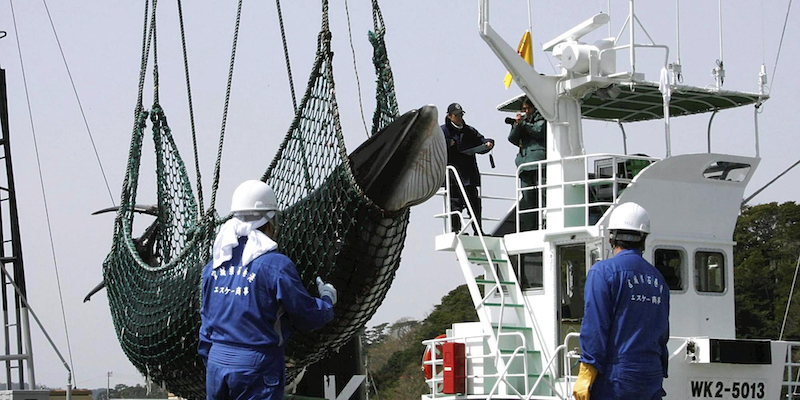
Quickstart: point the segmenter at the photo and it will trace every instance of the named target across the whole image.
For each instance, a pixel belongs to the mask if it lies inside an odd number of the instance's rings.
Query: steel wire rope
[[[747,203],[753,198],[759,194],[764,190],[799,164],[800,164],[800,159],[785,170],[756,191],[748,197],[742,201],[742,207]]]
[[[35,126],[30,99],[21,46],[19,40],[19,30],[17,26],[16,17],[13,4],[13,0],[9,0],[11,11],[14,30],[16,33],[15,38],[18,50],[19,59],[29,118],[40,185],[43,200],[46,223],[48,232],[48,236],[53,260],[59,299],[64,326],[71,371],[73,381],[76,381],[68,327],[66,317],[62,289],[58,267],[57,257],[53,240],[52,227],[48,205],[42,170],[37,137],[36,138]],[[31,351],[31,349],[26,350]]]
[[[782,30],[781,37],[779,43],[779,47],[776,54],[776,58],[775,63],[773,67],[772,78],[772,82],[775,82],[775,77],[778,63],[786,30],[788,23],[788,19],[792,3],[793,0],[789,0],[789,1]]]
[[[42,0],[45,9],[58,47],[67,73],[80,110],[81,115],[89,137],[97,162],[113,206],[116,206],[111,189],[94,140],[85,112],[72,75],[55,26],[48,6],[46,0]]]
[[[243,1],[239,0],[235,25],[229,68],[223,114],[221,125],[221,130],[218,145],[218,150],[213,179],[211,199],[209,207],[214,207],[219,182],[221,161],[226,123],[229,105],[235,59],[241,16],[242,5]]]
[[[289,83],[293,106],[293,111],[297,112],[297,105],[295,89],[292,76],[290,60],[284,25],[280,3],[280,0],[276,0],[277,12],[283,47]]]
[[[280,0],[276,0],[276,6],[283,47],[288,78],[289,78],[289,84],[293,105],[293,111],[295,118],[299,112],[296,99],[295,87],[294,86],[290,60],[282,15],[282,11],[280,5]],[[305,155],[305,149],[302,153],[303,163],[308,170],[308,162]],[[307,185],[313,186],[310,178],[306,178]],[[304,149],[304,145],[302,141],[299,141],[299,145]],[[282,151],[279,148],[279,153]]]
[[[198,220],[202,220],[204,215],[204,207],[201,174],[197,144],[196,130],[193,110],[193,106],[188,59],[188,53],[186,43],[184,22],[182,10],[182,1],[178,0],[177,4],[179,19],[184,65],[187,91],[189,112],[190,121],[196,174],[197,188],[199,207],[199,211]]]
[[[153,64],[153,103],[160,108],[159,83],[157,42],[157,20],[156,16],[157,10],[157,4],[158,0],[153,0],[153,3],[150,28],[152,40]]]
[[[787,300],[787,305],[785,310],[784,317],[782,322],[781,331],[779,336],[779,340],[783,340],[784,332],[787,320],[792,298],[798,275],[798,271],[800,270],[800,255],[798,258],[791,287],[788,299]]]
[[[355,77],[357,85],[357,89],[361,119],[367,138],[370,138],[369,130],[366,123],[364,114],[362,96],[361,86],[358,72],[356,56],[352,35],[350,13],[349,14],[348,0],[344,0],[349,40],[353,62]]]

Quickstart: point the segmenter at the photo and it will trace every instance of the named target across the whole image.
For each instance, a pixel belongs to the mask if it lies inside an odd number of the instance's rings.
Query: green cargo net
[[[222,221],[213,208],[219,173],[215,171],[210,208],[204,213],[198,208],[185,167],[158,99],[158,70],[154,67],[154,106],[147,112],[142,105],[142,89],[152,42],[154,64],[156,65],[155,2],[150,25],[145,27],[139,97],[130,147],[128,167],[122,189],[121,202],[115,222],[113,244],[103,266],[111,314],[122,349],[140,372],[178,396],[191,399],[205,399],[205,368],[197,353],[201,298],[201,271],[208,260],[216,229]],[[409,217],[408,209],[394,213],[384,212],[363,194],[354,177],[346,154],[335,95],[327,2],[323,1],[322,28],[318,38],[317,54],[305,94],[283,143],[263,178],[275,189],[283,211],[278,241],[280,250],[293,260],[310,293],[316,295],[314,280],[317,275],[333,283],[340,292],[334,319],[328,326],[310,335],[294,333],[287,345],[287,380],[291,380],[306,366],[337,350],[359,332],[375,312],[385,296],[399,263]],[[373,0],[374,32],[369,33],[374,49],[373,60],[377,75],[376,104],[372,132],[378,132],[398,116],[391,71],[385,49],[383,20],[377,2]],[[137,239],[133,233],[142,149],[148,116],[150,120],[155,151],[158,209],[156,221]]]
[[[317,55],[307,89],[288,134],[263,178],[275,190],[282,209],[281,231],[278,240],[279,249],[296,263],[302,280],[311,294],[317,293],[314,283],[316,275],[332,283],[339,292],[339,301],[334,310],[336,319],[320,330],[309,334],[294,333],[286,348],[287,364],[298,366],[287,369],[287,381],[291,381],[302,367],[317,361],[340,348],[362,329],[384,299],[399,263],[409,217],[408,209],[388,214],[366,197],[355,180],[346,153],[335,95],[326,2],[323,2],[323,26],[319,37]],[[385,49],[383,20],[377,4],[373,1],[373,17],[376,31],[369,36],[374,48],[373,60],[378,78],[376,93],[377,104],[373,119],[373,133],[380,131],[398,116],[398,112],[391,71]]]

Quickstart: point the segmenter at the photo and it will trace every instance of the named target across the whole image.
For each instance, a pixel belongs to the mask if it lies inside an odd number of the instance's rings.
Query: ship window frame
[[[691,285],[691,280],[688,271],[688,253],[683,247],[677,246],[659,246],[654,248],[653,253],[653,261],[652,265],[661,273],[665,280],[665,285],[670,280],[658,266],[658,258],[656,253],[662,250],[667,251],[676,251],[680,256],[679,278],[681,283],[681,288],[677,289],[672,289],[670,286],[670,292],[675,293],[685,293]]]
[[[707,165],[702,174],[704,178],[721,182],[740,183],[746,181],[753,171],[753,168],[751,164],[744,163],[725,160],[716,160]]]
[[[515,269],[520,287],[523,292],[544,292],[544,251],[534,251],[532,252],[518,254],[518,265]],[[532,284],[528,282],[528,274],[524,274],[526,266],[534,269],[534,273],[531,275],[538,275],[539,281],[538,286],[536,282]],[[538,272],[535,258],[538,254],[539,257]],[[531,256],[532,260],[527,258]],[[530,260],[530,264],[527,262]]]
[[[695,250],[692,258],[693,262],[693,272],[692,277],[694,282],[693,286],[698,294],[703,295],[714,295],[718,296],[725,295],[728,291],[728,285],[727,281],[728,277],[728,265],[726,253],[722,249],[708,248],[699,248]],[[701,290],[700,285],[701,285],[701,281],[698,268],[698,256],[702,253],[710,254],[711,253],[721,256],[722,266],[720,270],[722,273],[721,282],[723,286],[721,291]],[[706,266],[706,270],[708,270],[710,266]]]

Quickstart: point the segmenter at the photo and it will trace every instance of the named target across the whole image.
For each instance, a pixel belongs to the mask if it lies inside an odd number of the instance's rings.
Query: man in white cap
[[[320,328],[333,318],[333,307],[337,299],[336,290],[318,277],[317,282],[320,299],[310,296],[300,279],[294,263],[286,256],[278,252],[274,238],[279,207],[273,190],[264,182],[252,180],[243,182],[234,192],[232,202],[232,218],[222,226],[214,242],[212,261],[204,267],[202,278],[202,301],[199,353],[206,363],[206,390],[208,399],[283,399],[285,380],[284,348],[292,327],[306,332]]]
[[[581,325],[580,338],[581,355],[579,373],[573,392],[575,400],[659,400],[664,396],[663,381],[668,371],[669,310],[670,298],[669,288],[660,272],[642,257],[646,238],[650,231],[650,219],[646,210],[638,204],[630,202],[615,206],[609,218],[610,243],[613,247],[614,257],[600,261],[592,266],[587,275],[584,298],[584,318]]]

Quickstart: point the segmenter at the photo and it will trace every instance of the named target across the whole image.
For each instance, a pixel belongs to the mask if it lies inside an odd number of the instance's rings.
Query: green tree
[[[423,354],[426,348],[421,342],[444,333],[453,323],[464,322],[473,322],[479,320],[466,285],[461,285],[442,298],[442,302],[420,323],[413,323],[401,320],[396,323],[397,327],[390,327],[389,332],[398,332],[398,336],[386,341],[382,346],[388,346],[392,343],[403,343],[381,364],[374,362],[372,356],[381,350],[380,345],[370,349],[368,355],[371,361],[371,370],[373,381],[382,400],[396,400],[419,399],[422,394],[427,393],[428,389],[425,383],[421,365]]]
[[[365,329],[363,335],[363,342],[365,347],[368,348],[371,346],[381,343],[385,340],[387,336],[386,331],[390,323],[382,323],[382,324],[369,328]]]
[[[775,202],[744,208],[737,222],[734,234],[736,244],[734,248],[736,320],[736,328],[737,336],[745,338],[775,338],[779,336],[800,250],[800,206],[791,201],[779,205]],[[790,310],[783,339],[800,339],[800,327],[797,323],[800,313],[799,305],[795,304]],[[800,300],[800,293],[794,292],[793,304]]]
[[[110,389],[108,394],[111,399],[124,398],[144,398],[163,399],[168,398],[168,392],[159,387],[153,385],[152,384],[148,394],[148,387],[137,384],[136,386],[128,386],[124,384],[118,384],[111,388]],[[108,400],[106,389],[104,388],[98,390],[96,400]]]

